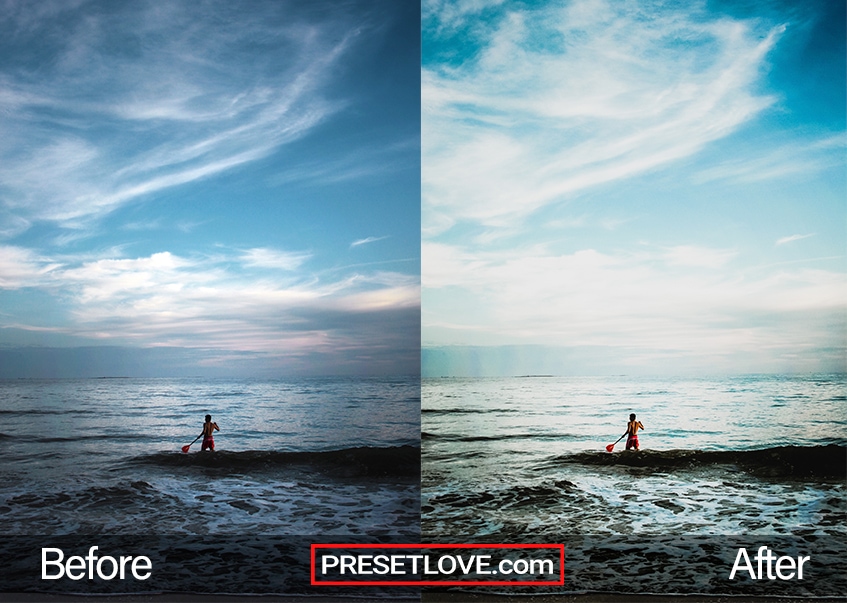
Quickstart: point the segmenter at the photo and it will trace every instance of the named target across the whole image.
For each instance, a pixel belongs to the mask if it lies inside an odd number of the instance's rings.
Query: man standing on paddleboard
[[[632,413],[629,417],[629,421],[626,433],[627,437],[626,446],[626,450],[629,450],[633,448],[637,451],[639,450],[639,443],[637,435],[638,430],[644,428],[641,422],[636,420],[636,414]]]
[[[213,432],[220,429],[215,421],[213,423],[211,415],[206,415],[202,433],[203,439],[201,447],[201,451],[205,451],[206,449],[215,450],[215,445],[213,437]]]

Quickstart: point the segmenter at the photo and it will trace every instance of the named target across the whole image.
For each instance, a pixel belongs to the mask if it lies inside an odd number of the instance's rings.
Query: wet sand
[[[768,597],[713,595],[649,595],[592,593],[568,595],[546,595],[516,596],[468,593],[426,593],[422,599],[423,603],[671,603],[675,602],[692,603],[804,603],[811,601],[818,603],[845,603],[847,597],[808,598],[802,597]]]
[[[0,593],[0,603],[89,603],[93,602],[102,603],[247,603],[251,601],[258,603],[343,603],[347,601],[353,601],[358,603],[375,599],[359,596],[343,597],[308,596],[296,595],[292,596],[272,595],[220,595],[198,594],[159,594],[104,596],[91,596],[59,595],[32,593]],[[392,599],[382,598],[377,601],[418,602],[418,598],[402,598]]]
[[[404,602],[419,601],[423,603],[671,603],[675,602],[690,603],[802,603],[810,601],[817,603],[845,603],[847,596],[814,598],[798,597],[764,597],[716,595],[647,595],[590,593],[567,595],[528,595],[514,596],[478,593],[452,592],[427,592],[420,598],[375,599],[352,594],[348,597],[253,595],[160,594],[96,597],[26,593],[0,593],[0,603],[86,603],[95,601],[99,603],[246,603],[250,601],[261,603],[343,603],[347,601],[358,603],[365,601],[400,601]]]

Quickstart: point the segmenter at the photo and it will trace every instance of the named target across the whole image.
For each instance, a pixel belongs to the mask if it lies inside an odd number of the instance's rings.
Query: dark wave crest
[[[20,439],[40,443],[58,443],[67,442],[100,441],[121,441],[125,440],[132,441],[147,440],[145,434],[122,433],[120,434],[106,434],[70,436],[31,437],[19,438]]]
[[[178,452],[162,452],[134,457],[129,461],[133,464],[152,465],[167,468],[198,468],[213,469],[234,473],[247,473],[295,468],[327,472],[339,477],[418,477],[420,473],[420,448],[411,446],[381,447],[360,447],[329,451],[309,452],[275,451],[241,451],[193,452],[186,454]]]
[[[86,415],[97,414],[96,411],[80,409],[42,409],[0,409],[0,415],[20,415],[24,416],[33,415]]]
[[[472,443],[477,442],[494,442],[514,440],[519,440],[542,441],[548,440],[555,441],[582,439],[583,436],[577,436],[559,433],[555,434],[537,434],[529,433],[507,434],[493,436],[477,435],[472,436],[448,434],[437,434],[429,432],[422,432],[422,439],[439,439],[451,441]]]
[[[593,466],[646,468],[659,471],[682,470],[724,465],[735,466],[764,477],[808,477],[847,478],[847,446],[831,444],[822,446],[783,446],[752,450],[730,451],[676,450],[659,451],[653,450],[613,453],[589,451],[581,453],[560,455],[550,460],[554,464],[573,464]]]

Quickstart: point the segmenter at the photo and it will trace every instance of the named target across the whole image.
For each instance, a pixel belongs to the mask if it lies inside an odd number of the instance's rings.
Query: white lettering
[[[95,546],[91,546],[88,554],[85,559],[86,559],[89,571],[88,579],[90,580],[94,579],[94,560],[98,559],[94,553],[99,547]]]
[[[131,572],[136,580],[147,580],[152,574],[152,562],[148,557],[142,556],[135,557],[129,556],[121,556],[117,559],[111,556],[99,557],[95,552],[100,547],[90,546],[87,556],[71,556],[63,563],[64,553],[61,549],[48,547],[42,548],[42,572],[41,579],[46,580],[54,580],[66,577],[72,580],[80,580],[86,577],[86,569],[88,579],[113,580],[117,575],[122,581],[126,576],[126,565],[131,562]],[[57,573],[48,572],[49,565],[59,568]],[[48,559],[48,555],[58,555],[57,559]]]
[[[322,558],[322,572],[325,576],[329,568],[337,567],[339,563],[338,557],[333,555],[324,555]],[[331,565],[327,563],[331,561]]]
[[[793,578],[795,574],[793,571],[787,575],[783,575],[782,570],[787,569],[794,570],[796,566],[794,559],[792,557],[784,556],[777,560],[775,568],[777,576],[782,580],[788,580]],[[783,568],[784,564],[788,564],[788,568]]]
[[[119,565],[114,558],[109,556],[106,556],[101,558],[97,561],[96,568],[98,576],[105,580],[111,580],[118,574],[119,570]],[[107,575],[102,571],[102,564],[107,561],[110,563],[113,571]]]
[[[810,559],[809,555],[805,557],[798,557],[798,564],[797,579],[803,579],[803,564]]]
[[[358,575],[370,575],[374,572],[371,571],[372,560],[372,556],[368,555],[361,555],[358,559]]]
[[[42,548],[42,575],[41,579],[46,580],[55,580],[63,577],[65,572],[62,562],[64,555],[63,550],[56,548]],[[47,573],[47,565],[54,565],[58,567],[58,574],[52,575]],[[48,553],[58,554],[58,559],[54,560],[48,560],[47,557]]]
[[[124,579],[125,577],[125,569],[126,563],[132,559],[132,556],[121,556],[120,559],[120,579]]]
[[[796,561],[790,556],[777,557],[767,546],[761,546],[754,558],[757,562],[758,572],[754,572],[753,566],[745,548],[739,549],[729,579],[734,579],[737,570],[747,570],[753,580],[762,580],[764,575],[770,580],[778,579],[782,580],[799,579],[803,579],[803,564],[809,560],[810,556],[798,557]]]
[[[83,557],[79,556],[71,556],[66,563],[66,575],[73,580],[78,580],[83,578],[85,574],[85,561]],[[77,570],[83,570],[77,575],[72,574],[72,570]]]
[[[342,575],[345,574],[345,570],[349,570],[350,574],[355,574],[356,557],[352,555],[342,555],[341,558],[340,570]]]
[[[762,577],[762,565],[763,561],[767,560],[767,575],[768,579],[775,579],[775,575],[772,575],[771,568],[771,561],[776,558],[772,554],[770,550],[765,546],[760,547],[756,557],[756,559],[758,562],[758,578],[761,579]],[[763,549],[767,554],[763,556]]]
[[[451,574],[456,571],[457,566],[456,559],[452,556],[441,556],[438,562],[438,567],[439,571],[443,574]],[[445,569],[444,564],[445,559],[451,561],[451,567],[449,570]]]
[[[487,575],[491,573],[487,568],[489,567],[490,563],[489,561],[491,557],[490,555],[478,555],[477,558],[477,573],[481,575]]]
[[[749,572],[751,579],[756,579],[756,576],[753,571],[753,568],[746,550],[745,548],[741,548],[738,552],[736,559],[729,577],[730,580],[734,579],[737,570],[742,568],[738,565],[742,557],[743,557],[745,565],[745,569]]]
[[[379,575],[383,575],[388,574],[390,569],[388,564],[389,558],[385,555],[378,555],[374,557],[374,573]]]
[[[149,578],[152,573],[152,564],[150,559],[145,556],[138,556],[132,561],[132,565],[131,567],[133,576],[138,580],[145,580]],[[143,575],[139,574],[138,569],[145,570],[149,570]]]
[[[438,570],[434,570],[430,571],[429,566],[429,556],[425,556],[424,559],[424,570],[423,572],[425,575],[438,574]]]
[[[469,574],[474,562],[475,555],[470,555],[467,561],[467,564],[463,563],[463,558],[460,554],[456,558],[458,562],[460,568],[464,574]]]

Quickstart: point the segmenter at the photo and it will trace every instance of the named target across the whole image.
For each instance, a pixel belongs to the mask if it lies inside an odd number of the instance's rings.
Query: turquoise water
[[[426,379],[422,385],[422,529],[425,536],[469,539],[497,535],[507,542],[542,534],[815,534],[847,535],[847,504],[844,475],[847,458],[847,384],[843,375],[819,375],[807,377],[763,376],[699,379],[579,378]],[[623,440],[610,455],[604,449],[625,431],[629,414],[635,412],[646,428],[640,434],[642,453],[623,453]],[[718,456],[701,453],[710,451],[726,453]]]

